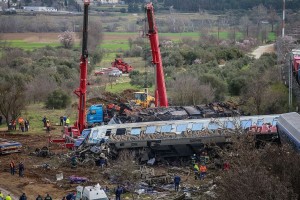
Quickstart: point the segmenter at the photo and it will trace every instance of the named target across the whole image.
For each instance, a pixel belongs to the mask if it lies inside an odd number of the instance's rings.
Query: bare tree
[[[27,84],[25,89],[26,91],[26,98],[28,102],[37,102],[46,100],[47,96],[51,93],[56,89],[57,89],[57,84],[55,80],[51,77],[50,78],[49,73],[47,73],[48,70],[45,71],[45,72],[38,75],[30,82]]]
[[[244,16],[240,19],[240,26],[241,26],[245,36],[246,36],[247,39],[249,36],[249,29],[252,23],[247,15],[246,15]]]
[[[212,88],[211,85],[207,84],[203,84],[199,79],[191,75],[180,75],[176,76],[175,80],[170,82],[171,89],[170,87],[171,98],[173,102],[173,104],[178,105],[194,105],[198,104],[211,102],[214,100],[215,96],[215,89]]]
[[[274,32],[274,24],[280,20],[280,18],[277,13],[275,9],[272,7],[270,7],[268,14],[268,20],[271,24],[271,31]]]
[[[259,37],[259,36],[261,29],[261,23],[262,21],[267,19],[267,8],[261,4],[260,5],[253,7],[252,12],[251,14],[254,21],[257,26],[256,32],[257,36],[258,39]]]
[[[91,20],[93,21],[89,21],[89,26],[88,43],[88,48],[89,52],[93,52],[102,41],[103,37],[102,29],[102,25],[99,19],[98,21],[95,20]]]
[[[66,31],[62,33],[58,36],[58,37],[61,44],[66,48],[72,48],[73,44],[74,46],[75,38],[75,33],[71,31]]]
[[[287,199],[296,200],[298,196],[294,193],[293,189],[300,185],[297,184],[293,186],[289,179],[292,177],[297,177],[298,171],[293,170],[294,174],[289,173],[285,168],[288,168],[293,165],[296,166],[295,162],[299,163],[299,156],[290,156],[288,151],[283,151],[275,146],[268,146],[264,149],[259,149],[255,148],[255,142],[253,137],[249,137],[239,136],[239,138],[233,139],[234,143],[231,149],[222,151],[221,154],[224,160],[229,161],[231,167],[230,170],[220,174],[221,176],[217,184],[218,186],[216,191],[217,195],[217,199],[238,200],[238,199],[249,200],[255,199],[272,200],[276,200]],[[289,162],[285,157],[290,158]]]

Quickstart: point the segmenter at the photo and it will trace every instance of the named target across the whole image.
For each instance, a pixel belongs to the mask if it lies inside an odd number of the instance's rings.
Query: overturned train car
[[[162,157],[188,156],[195,153],[205,145],[210,144],[223,145],[231,142],[231,138],[232,134],[251,131],[258,134],[277,134],[276,125],[279,115],[264,115],[260,116],[253,116],[231,117],[216,118],[194,119],[183,120],[163,121],[145,122],[121,124],[106,125],[84,130],[82,136],[78,141],[76,146],[85,145],[97,145],[103,143],[109,144],[111,154],[117,155],[119,150],[126,149],[150,151]]]

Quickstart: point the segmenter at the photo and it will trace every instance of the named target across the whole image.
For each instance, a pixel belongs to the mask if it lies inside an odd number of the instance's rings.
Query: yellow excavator
[[[134,92],[134,100],[133,100],[135,104],[135,105],[140,106],[143,108],[154,107],[155,107],[155,98],[152,96],[148,94],[148,89],[146,89],[142,92]]]

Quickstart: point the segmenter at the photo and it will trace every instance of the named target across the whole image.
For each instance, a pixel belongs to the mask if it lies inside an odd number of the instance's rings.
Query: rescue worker
[[[223,165],[223,169],[224,171],[228,171],[230,168],[229,162],[227,161],[225,161]]]
[[[27,200],[27,198],[24,192],[20,197],[19,200]]]
[[[74,193],[69,193],[66,197],[65,199],[68,200],[75,200],[76,198],[76,192],[72,192]]]
[[[23,133],[24,131],[24,127],[25,127],[24,123],[24,119],[21,117],[19,117],[18,121],[19,127],[19,131],[20,129]]]
[[[22,132],[25,132],[25,121],[23,121],[25,120],[21,121],[19,125]]]
[[[50,133],[51,125],[49,120],[47,120],[46,123],[46,132],[49,133]]]
[[[116,200],[121,200],[121,195],[123,192],[123,188],[122,187],[118,185],[118,186],[115,193],[116,197]]]
[[[179,176],[175,176],[174,179],[175,191],[178,191],[179,190],[179,186],[181,179]]]
[[[66,126],[69,126],[70,122],[70,120],[68,116],[66,119]]]
[[[27,118],[25,121],[25,132],[28,132],[29,128],[29,120]]]
[[[196,154],[193,154],[193,156],[191,156],[191,161],[193,166],[195,164],[197,159]]]
[[[10,165],[10,169],[11,175],[14,175],[15,173],[15,164],[11,159]]]
[[[4,200],[4,196],[1,190],[0,191],[0,200]]]
[[[205,157],[205,152],[202,152],[200,156],[200,163],[201,165],[205,165],[206,164]]]
[[[39,196],[35,199],[38,200],[42,200],[44,199],[40,196],[42,195],[37,195]]]
[[[101,153],[100,155],[99,164],[102,170],[103,169],[105,165],[107,168],[107,159],[104,154],[105,153]]]
[[[47,118],[44,116],[42,120],[42,121],[44,125],[45,128],[46,126]]]
[[[195,163],[193,167],[195,176],[195,180],[197,180],[197,178],[199,175],[199,168],[197,163]]]
[[[60,126],[63,126],[64,124],[64,117],[62,116],[60,116]]]
[[[77,157],[75,156],[74,155],[71,159],[71,168],[76,168],[77,166]]]
[[[25,171],[24,165],[21,161],[19,164],[19,177],[23,177],[24,175],[24,169]]]
[[[46,198],[45,196],[44,200],[52,200],[51,196],[47,193]]]
[[[5,198],[5,200],[12,200],[11,196],[10,195],[9,193]]]
[[[207,171],[207,169],[206,165],[200,165],[200,180],[204,179],[206,175]]]

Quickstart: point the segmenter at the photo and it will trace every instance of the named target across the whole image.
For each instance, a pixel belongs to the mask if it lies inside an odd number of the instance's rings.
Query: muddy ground
[[[91,185],[97,183],[104,187],[107,186],[110,190],[109,197],[114,198],[113,190],[119,183],[111,179],[113,169],[120,165],[120,162],[110,161],[109,165],[106,169],[101,169],[97,166],[93,165],[81,165],[74,169],[70,168],[70,159],[66,155],[71,152],[56,144],[51,144],[49,148],[53,156],[45,158],[34,155],[36,148],[40,148],[48,145],[48,135],[44,133],[42,134],[35,134],[11,133],[2,131],[0,134],[0,138],[4,138],[20,142],[24,145],[21,153],[18,153],[0,156],[0,187],[9,191],[14,195],[19,196],[24,192],[26,193],[29,199],[35,199],[38,194],[45,196],[48,192],[55,200],[59,200],[68,193],[74,191],[78,184],[71,184],[69,181],[69,176],[74,175],[88,178],[89,182],[85,185]],[[168,165],[147,166],[155,171],[155,176],[168,175],[169,179],[166,183],[156,185],[156,189],[160,192],[156,194],[138,195],[135,193],[129,193],[122,195],[127,199],[133,199],[132,195],[136,195],[134,199],[174,199],[175,195],[179,195],[183,192],[175,193],[173,189],[172,181],[175,174],[180,175],[182,180],[182,186],[196,190],[201,186],[208,187],[208,183],[213,181],[210,177],[203,181],[198,180],[194,180],[194,176],[192,171],[188,166],[181,167],[177,167],[172,163],[168,163]],[[9,171],[9,166],[10,160],[14,160],[16,163],[23,162],[25,166],[25,176],[22,178],[16,174],[12,176]],[[63,173],[64,179],[60,181],[56,181],[56,174]],[[48,164],[51,169],[46,169],[40,165]],[[147,181],[142,178],[138,177],[137,181]],[[169,189],[163,189],[163,187],[169,185]],[[128,183],[133,180],[127,180]]]

